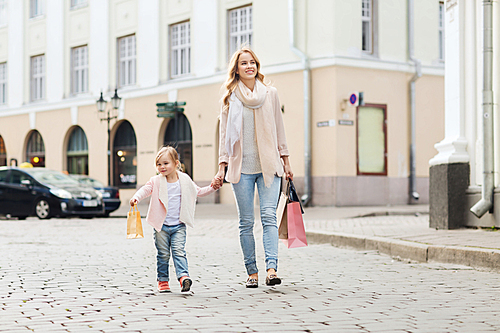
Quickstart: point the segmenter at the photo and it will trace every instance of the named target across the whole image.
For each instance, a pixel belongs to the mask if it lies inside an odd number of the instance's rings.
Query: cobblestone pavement
[[[264,285],[265,274],[261,272],[259,289],[244,288],[245,275],[240,250],[235,219],[198,219],[196,228],[188,230],[187,246],[191,277],[194,281],[192,292],[181,294],[179,285],[171,281],[173,292],[169,294],[156,293],[155,251],[150,226],[144,225],[145,239],[126,240],[124,218],[85,220],[75,219],[27,220],[0,220],[0,332],[158,332],[170,329],[181,332],[472,332],[494,332],[500,330],[499,274],[494,272],[447,264],[423,264],[398,260],[377,253],[339,249],[326,244],[311,244],[307,248],[287,249],[280,243],[279,275],[283,278],[283,285],[270,288]],[[259,267],[263,268],[263,251],[260,240],[257,249]],[[261,228],[256,227],[256,238],[261,240]]]

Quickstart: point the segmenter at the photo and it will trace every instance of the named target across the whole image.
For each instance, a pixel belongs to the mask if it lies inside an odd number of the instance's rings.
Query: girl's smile
[[[167,177],[167,181],[171,181],[173,182],[177,181],[177,166],[179,162],[180,161],[173,161],[169,154],[163,154],[158,160],[157,164],[156,165],[158,173],[159,173],[164,176]]]

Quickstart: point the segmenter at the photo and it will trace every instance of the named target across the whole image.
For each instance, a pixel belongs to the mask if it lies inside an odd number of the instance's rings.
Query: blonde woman
[[[229,63],[227,80],[223,86],[225,91],[222,101],[220,121],[219,169],[212,183],[221,185],[224,178],[232,184],[238,210],[240,243],[248,276],[246,288],[258,288],[258,272],[255,253],[255,241],[253,233],[254,221],[254,195],[256,186],[259,194],[261,222],[263,227],[263,241],[267,274],[266,285],[276,285],[281,283],[281,279],[276,275],[278,256],[278,230],[276,218],[276,208],[279,196],[281,176],[285,173],[286,178],[294,179],[290,164],[283,122],[277,91],[274,87],[264,84],[264,76],[260,71],[260,63],[255,53],[249,47],[244,47],[234,53]],[[224,173],[227,165],[227,174]]]

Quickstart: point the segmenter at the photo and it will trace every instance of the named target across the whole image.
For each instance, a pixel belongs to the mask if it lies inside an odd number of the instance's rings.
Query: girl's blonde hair
[[[168,155],[177,165],[177,169],[181,171],[181,166],[180,161],[178,164],[179,158],[178,153],[174,147],[170,146],[163,146],[158,152],[156,155],[155,162],[155,168],[158,163],[160,158],[165,154],[169,154]]]
[[[259,79],[264,84],[264,75],[260,71],[260,62],[255,53],[247,46],[243,46],[233,54],[231,58],[228,66],[228,70],[226,82],[222,85],[225,92],[222,99],[223,103],[223,110],[227,111],[229,106],[229,99],[232,93],[235,89],[238,83],[239,79],[239,75],[236,73],[238,68],[238,62],[240,57],[243,53],[247,53],[251,54],[256,64],[257,70],[256,79]]]

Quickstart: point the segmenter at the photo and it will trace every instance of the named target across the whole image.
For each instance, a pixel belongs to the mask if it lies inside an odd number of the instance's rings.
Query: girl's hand
[[[130,206],[133,206],[137,204],[138,202],[138,200],[136,199],[132,199],[134,198],[130,199]]]
[[[223,183],[222,179],[218,178],[219,177],[214,177],[212,181],[210,186],[216,190],[217,190],[222,187]]]

